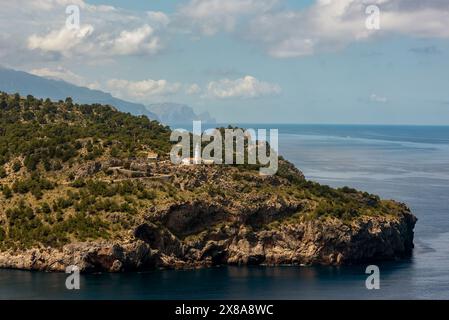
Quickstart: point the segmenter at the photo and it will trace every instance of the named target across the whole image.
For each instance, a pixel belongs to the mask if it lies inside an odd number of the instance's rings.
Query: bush
[[[59,199],[55,200],[53,207],[57,209],[66,209],[70,207],[74,204],[74,201],[70,198],[57,198]]]
[[[348,203],[341,204],[337,203],[332,203],[328,201],[322,201],[317,207],[315,211],[315,215],[319,217],[322,216],[331,216],[336,217],[340,219],[347,220],[351,220],[351,219],[359,216],[361,214],[357,210],[355,205]]]
[[[9,186],[6,185],[2,187],[2,192],[5,198],[8,199],[12,197],[13,193]]]
[[[72,187],[77,188],[81,188],[85,186],[86,184],[84,180],[82,179],[76,179],[71,185]]]
[[[3,242],[4,241],[6,237],[6,233],[2,227],[0,225],[0,242]]]
[[[340,190],[345,193],[347,193],[354,194],[359,192],[356,189],[345,186],[340,189]]]
[[[47,202],[43,202],[45,203],[42,203],[41,207],[41,211],[46,214],[48,214],[52,212],[52,210],[48,203]]]
[[[40,186],[35,185],[37,186],[33,186],[31,190],[31,194],[38,200],[42,199],[43,195],[42,188],[41,190]]]
[[[63,167],[60,161],[55,161],[53,165],[53,169],[54,171],[58,171],[62,169]]]
[[[0,179],[3,178],[7,177],[7,175],[6,170],[2,167],[4,166],[0,166]]]
[[[15,172],[17,172],[21,169],[22,165],[19,161],[15,161],[12,166],[12,170]]]
[[[32,175],[32,177],[24,180],[19,180],[14,182],[12,188],[15,193],[25,194],[31,192],[37,199],[41,198],[43,194],[43,190],[50,190],[54,188],[54,184],[48,180],[41,177],[37,175]]]
[[[156,197],[156,192],[152,191],[154,190],[149,190],[145,189],[140,192],[139,191],[138,197],[139,199],[154,200]]]

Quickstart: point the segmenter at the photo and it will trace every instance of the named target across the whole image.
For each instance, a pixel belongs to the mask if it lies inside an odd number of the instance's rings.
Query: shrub
[[[145,189],[140,192],[139,191],[138,197],[139,199],[154,200],[156,197],[156,192],[152,191],[154,190],[149,190]]]
[[[13,191],[17,193],[24,194],[31,192],[37,199],[41,198],[43,194],[42,190],[50,190],[54,188],[54,184],[48,180],[41,177],[37,175],[32,175],[32,177],[24,180],[15,181],[12,187]]]
[[[7,175],[6,170],[2,167],[4,166],[0,166],[0,178],[4,178],[8,176]]]
[[[17,172],[21,169],[22,165],[19,161],[15,161],[12,166],[12,170],[15,172]]]
[[[46,214],[48,214],[52,212],[52,210],[48,203],[47,202],[43,202],[45,203],[42,203],[41,207],[41,211]]]
[[[9,186],[6,185],[2,187],[2,192],[5,198],[7,199],[11,198],[13,194],[12,191]]]
[[[2,227],[0,225],[0,242],[3,242],[4,241],[6,237],[6,233]]]
[[[59,199],[55,200],[53,207],[57,209],[65,209],[71,207],[74,203],[74,201],[70,198],[57,198]]]
[[[36,185],[37,186],[33,186],[31,190],[31,194],[38,200],[42,199],[43,195],[42,188],[41,190],[40,186]]]
[[[72,187],[77,188],[81,188],[85,186],[86,184],[84,180],[82,179],[76,179],[76,181],[75,179],[71,185]]]

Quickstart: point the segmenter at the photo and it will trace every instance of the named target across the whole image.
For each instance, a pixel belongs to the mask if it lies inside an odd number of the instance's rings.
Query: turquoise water
[[[0,270],[0,299],[213,299],[403,299],[449,299],[449,127],[377,126],[275,125],[261,125],[262,128],[278,128],[280,133],[279,142],[280,154],[300,167],[308,178],[333,186],[351,186],[407,203],[419,219],[415,231],[415,249],[412,257],[405,261],[383,263],[379,265],[381,275],[380,290],[366,290],[365,285],[365,266],[333,267],[225,267],[187,271],[156,271],[145,273],[83,275],[81,281],[81,290],[69,291],[65,289],[65,274],[59,274],[6,270]],[[257,128],[253,125],[244,125],[248,127]]]

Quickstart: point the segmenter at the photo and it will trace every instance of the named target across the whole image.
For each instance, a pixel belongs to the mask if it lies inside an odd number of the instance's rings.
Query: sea
[[[335,187],[348,186],[406,203],[419,219],[415,229],[415,248],[411,257],[404,260],[379,263],[379,289],[368,289],[366,285],[367,276],[366,265],[331,267],[318,266],[240,267],[218,267],[196,270],[158,270],[147,272],[120,274],[99,274],[81,275],[80,290],[67,290],[65,284],[67,274],[8,270],[0,270],[0,299],[449,299],[449,126],[321,125],[268,124],[240,124],[241,127],[252,128],[279,129],[279,153],[303,171],[307,178]]]

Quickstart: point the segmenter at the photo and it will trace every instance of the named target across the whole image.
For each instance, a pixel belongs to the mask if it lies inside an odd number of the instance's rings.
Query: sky
[[[198,112],[207,111],[220,122],[245,123],[305,123],[449,125],[449,0],[439,0],[196,0],[176,1],[156,0],[146,1],[60,0],[14,1],[0,0],[0,65],[42,76],[62,79],[75,84],[109,92],[119,98],[146,104],[168,102],[188,104]],[[76,5],[79,10],[79,25],[67,24],[67,19],[73,17],[73,11],[65,12],[69,5]],[[374,5],[379,11],[366,12]]]

